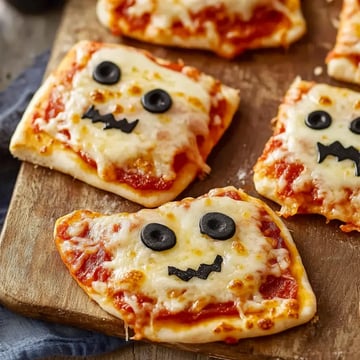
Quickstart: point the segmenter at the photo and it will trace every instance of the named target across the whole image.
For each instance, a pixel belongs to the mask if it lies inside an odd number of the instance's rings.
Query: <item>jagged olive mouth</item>
[[[319,142],[317,144],[319,156],[318,163],[320,163],[324,161],[326,157],[331,155],[337,157],[338,161],[342,161],[346,159],[351,160],[354,162],[356,170],[355,173],[356,176],[360,176],[360,152],[356,148],[352,146],[345,148],[339,141],[335,141],[329,145],[325,145]]]
[[[236,229],[235,221],[227,215],[220,212],[207,212],[199,219],[199,232],[209,239],[212,239],[216,241],[225,241],[232,238],[235,233]],[[169,250],[174,247],[177,241],[175,232],[166,225],[154,222],[146,225],[141,229],[140,238],[143,244],[150,249],[154,251],[162,251]],[[223,260],[222,256],[216,255],[214,261],[210,264],[201,263],[197,270],[190,268],[183,270],[173,266],[168,266],[168,275],[171,276],[173,275],[184,281],[188,281],[195,277],[205,280],[207,279],[211,272],[221,272]]]
[[[131,133],[134,129],[139,121],[139,119],[133,120],[135,121],[130,122],[125,118],[117,121],[112,113],[100,114],[98,110],[92,105],[84,114],[81,119],[89,118],[94,123],[101,122],[105,124],[103,130],[112,129],[118,129],[125,133]]]
[[[211,272],[220,272],[223,259],[220,255],[217,255],[212,264],[200,264],[197,270],[190,268],[186,270],[182,270],[176,267],[168,266],[168,275],[174,275],[184,281],[188,281],[194,277],[205,280],[207,279]]]

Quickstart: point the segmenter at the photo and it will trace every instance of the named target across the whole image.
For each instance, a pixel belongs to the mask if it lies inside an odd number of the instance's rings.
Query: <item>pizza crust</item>
[[[42,135],[39,142],[39,137],[35,137],[31,134],[27,134],[23,139],[16,139],[17,145],[13,147],[12,152],[20,159],[24,159],[28,162],[58,171],[71,176],[78,180],[82,181],[101,190],[110,192],[129,200],[147,207],[151,208],[175,198],[179,194],[197,177],[198,171],[198,167],[191,163],[184,166],[178,174],[177,180],[173,185],[170,190],[165,191],[161,190],[156,191],[154,190],[145,191],[135,190],[126,184],[122,184],[102,180],[92,168],[80,163],[78,157],[75,153],[71,152],[63,145],[52,140],[49,136]],[[29,142],[36,145],[33,147],[26,146]],[[50,143],[51,150],[48,152],[45,150]],[[21,145],[22,140],[27,144]]]
[[[360,69],[359,65],[355,65],[355,63],[347,58],[345,54],[344,56],[340,56],[332,59],[328,61],[327,65],[327,69],[328,75],[338,80],[349,82],[357,84],[360,84]]]

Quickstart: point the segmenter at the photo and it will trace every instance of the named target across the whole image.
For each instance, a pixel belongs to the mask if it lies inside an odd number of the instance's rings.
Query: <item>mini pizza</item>
[[[155,209],[143,209],[135,213],[121,213],[113,215],[105,215],[85,210],[75,211],[57,220],[54,232],[56,245],[62,259],[72,276],[84,291],[107,312],[123,320],[126,327],[132,328],[134,340],[147,339],[157,342],[201,343],[219,341],[233,343],[242,338],[273,334],[309,321],[316,313],[316,300],[298,252],[289,232],[276,214],[262,202],[233,187],[212,189],[208,194],[195,198],[186,198],[180,201],[167,203]]]
[[[301,37],[307,31],[299,0],[209,0],[205,1],[189,0],[170,0],[166,1],[144,0],[98,0],[97,12],[100,22],[108,28],[116,35],[122,35],[147,42],[185,48],[192,48],[210,50],[225,58],[232,58],[240,54],[247,49],[287,46]]]
[[[275,120],[274,133],[267,143],[254,168],[254,181],[256,189],[260,194],[276,202],[281,205],[280,214],[286,217],[298,214],[320,214],[326,217],[327,221],[337,219],[345,223],[339,227],[345,232],[360,231],[360,93],[343,88],[303,81],[299,77],[293,83],[287,93]]]
[[[13,136],[10,146],[11,153],[20,159],[63,172],[96,187],[117,194],[147,207],[154,207],[173,199],[197,177],[209,172],[210,168],[206,163],[206,158],[230,124],[239,103],[239,91],[224,85],[218,80],[192,67],[156,58],[146,51],[120,45],[82,41],[71,49],[54,73],[49,76],[33,98]]]
[[[359,31],[360,21],[360,2],[357,0],[344,0],[340,16],[340,21],[335,46],[326,58],[328,74],[333,77],[339,80],[360,84],[360,35]]]

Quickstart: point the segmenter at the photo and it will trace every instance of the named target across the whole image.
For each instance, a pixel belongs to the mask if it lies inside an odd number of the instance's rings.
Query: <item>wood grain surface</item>
[[[275,49],[250,52],[232,61],[221,59],[210,53],[200,51],[165,48],[114,37],[96,21],[94,0],[68,0],[54,46],[48,70],[54,68],[65,53],[76,41],[83,39],[118,42],[148,49],[155,55],[173,60],[180,59],[220,79],[226,84],[240,89],[242,98],[241,104],[230,128],[207,160],[213,171],[205,180],[193,182],[181,196],[198,196],[212,188],[230,185],[241,187],[250,194],[256,196],[252,180],[252,168],[271,132],[270,119],[275,116],[282,96],[295,77],[349,87],[351,86],[328,79],[324,66],[324,59],[335,40],[336,32],[334,25],[341,5],[341,1],[302,1],[308,28],[307,35],[287,50]],[[0,301],[8,307],[25,315],[73,325],[114,335],[124,336],[123,323],[101,310],[76,284],[68,274],[55,249],[52,235],[54,223],[57,218],[75,209],[84,208],[105,213],[138,210],[139,206],[117,196],[99,190],[54,171],[24,163],[20,171],[0,241]],[[356,233],[345,234],[340,231],[336,221],[326,224],[321,216],[297,216],[285,221],[293,235],[318,301],[318,312],[314,320],[304,325],[273,336],[242,340],[237,346],[218,343],[194,345],[170,344],[163,348],[152,344],[138,344],[147,350],[140,356],[139,348],[131,347],[124,359],[153,359],[158,354],[168,359],[204,359],[214,357],[229,359],[360,359],[360,318],[359,309],[360,287],[360,235]],[[319,66],[325,71],[315,76],[314,69]],[[276,210],[276,205],[267,201]]]

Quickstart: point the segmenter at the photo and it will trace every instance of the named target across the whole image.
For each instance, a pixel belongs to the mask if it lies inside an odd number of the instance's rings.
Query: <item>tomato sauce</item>
[[[61,129],[63,130],[59,130],[59,133],[63,134],[67,139],[68,140],[72,139],[71,138],[71,135],[69,130],[67,129]]]
[[[266,172],[268,176],[278,179],[281,177],[283,178],[285,184],[284,188],[278,189],[277,192],[280,197],[285,198],[291,197],[296,201],[299,207],[298,210],[299,213],[307,212],[307,204],[310,203],[313,205],[321,207],[324,201],[324,197],[320,195],[318,190],[316,186],[312,183],[305,184],[301,190],[294,190],[293,185],[294,181],[299,177],[304,169],[303,165],[299,163],[288,163],[283,160],[279,160],[272,166],[268,168]]]
[[[348,60],[357,68],[360,63],[360,55],[358,54],[353,53],[349,53],[344,57]],[[332,52],[327,56],[326,61],[328,62],[332,59],[341,58],[345,56],[343,55],[344,54],[339,54],[335,52]]]
[[[53,88],[50,94],[48,102],[44,112],[44,120],[47,122],[56,117],[59,113],[64,111],[65,110],[65,106],[62,100],[61,93],[60,95],[56,89],[57,88]]]
[[[128,184],[130,186],[135,189],[144,190],[167,190],[171,188],[175,180],[166,180],[163,178],[141,173],[136,169],[127,170],[119,168],[116,168],[115,171],[116,181],[122,183]],[[177,174],[186,163],[187,157],[185,153],[180,153],[175,156],[173,167],[174,170]],[[95,161],[84,152],[81,151],[77,153],[82,159],[86,163],[93,169],[97,169],[97,165]]]
[[[157,177],[149,175],[142,174],[134,170],[128,172],[120,168],[115,169],[116,176],[116,180],[119,182],[125,183],[135,189],[146,190],[166,190],[172,187],[173,181],[167,181],[161,177]]]
[[[178,63],[165,63],[161,64],[158,64],[164,67],[174,71],[181,72],[183,70],[184,66],[184,64]]]
[[[237,192],[238,191],[227,191],[225,192],[221,195],[220,196],[228,197],[234,200],[240,201],[241,199],[241,198]]]
[[[111,30],[114,35],[121,35],[122,32],[118,25],[118,17],[125,18],[129,27],[129,31],[132,32],[141,31],[145,29],[149,23],[151,19],[151,13],[145,13],[140,16],[135,16],[129,15],[127,9],[135,4],[135,0],[130,1],[124,1],[113,9],[113,16],[110,22],[110,26]]]
[[[160,311],[156,318],[157,321],[173,321],[185,324],[187,324],[214,318],[225,316],[238,316],[239,312],[237,308],[233,302],[225,302],[227,303],[209,304],[199,311],[194,312],[188,311],[183,311],[175,313],[172,313],[166,310]]]
[[[296,281],[293,277],[289,271],[278,278],[272,275],[268,275],[265,280],[265,282],[261,285],[259,290],[262,295],[265,299],[271,299],[276,297],[288,299],[295,299],[297,295],[298,286]],[[266,237],[270,237],[276,241],[274,248],[281,249],[279,248],[287,249],[285,241],[281,235],[281,230],[271,219],[267,219],[268,216],[266,212],[264,212],[260,215],[263,220],[261,222],[261,231]]]
[[[292,277],[283,276],[277,277],[270,275],[266,277],[266,281],[261,285],[259,290],[262,295],[265,299],[272,299],[276,297],[286,299],[297,299],[297,294],[298,286],[295,279]]]
[[[80,60],[76,59],[76,54],[73,54],[74,59],[70,67],[63,73],[61,78],[62,80],[62,84],[65,85],[69,85],[71,84],[76,73],[77,73],[83,69],[87,64],[93,54],[101,48],[102,44],[98,42],[93,42],[87,46],[84,52],[84,57]]]
[[[36,123],[36,121],[41,115],[39,111],[37,111],[32,115],[31,124],[32,128],[34,132],[35,134],[36,132],[36,134],[41,132],[41,130],[39,126],[40,125]]]
[[[93,281],[100,281],[104,282],[108,279],[110,275],[110,271],[103,267],[103,263],[111,260],[111,256],[107,253],[103,246],[100,245],[98,251],[93,253],[81,252],[81,256],[77,257],[73,262],[81,262],[82,265],[76,264],[77,268],[78,268],[74,275],[75,275],[77,279],[87,286],[91,286]]]
[[[71,84],[73,79],[73,78],[78,71],[81,70],[82,66],[73,62],[71,68],[65,72],[64,77],[64,84]]]
[[[171,70],[179,72],[182,72],[185,66],[184,63],[179,60],[178,62],[162,62],[148,51],[144,51],[144,53],[142,53],[152,61],[158,65]],[[187,71],[185,74],[191,78],[196,79],[199,75],[199,71],[196,69],[191,69],[191,71]]]
[[[284,161],[277,161],[274,166],[274,172],[273,176],[278,179],[278,178],[283,177],[286,184],[284,188],[281,192],[281,195],[285,197],[294,195],[294,191],[292,187],[294,180],[298,178],[304,169],[304,165],[297,163],[287,163]]]
[[[79,151],[78,154],[84,162],[88,164],[91,168],[96,169],[97,169],[97,165],[96,161],[91,158],[85,153],[83,151]]]
[[[269,156],[269,154],[273,152],[274,150],[279,149],[282,145],[283,144],[282,140],[278,139],[277,140],[274,136],[273,138],[272,136],[265,146],[265,148],[258,161],[261,162],[265,161]],[[272,173],[273,169],[270,173],[271,175]]]
[[[237,41],[241,40],[243,42],[249,42],[259,37],[267,36],[275,30],[279,23],[285,23],[286,18],[285,15],[273,9],[269,9],[265,7],[258,7],[255,11],[253,16],[249,21],[245,21],[238,17],[229,17],[225,10],[224,6],[217,6],[213,7],[208,7],[200,12],[192,15],[193,20],[200,24],[200,27],[204,33],[205,24],[210,20],[216,24],[218,31],[222,36],[224,38],[235,29],[242,29],[238,34]]]
[[[155,305],[155,299],[149,297],[142,294],[131,294],[132,298],[136,297],[137,305],[140,309],[144,309],[144,311],[141,311],[141,315],[136,318],[135,316],[135,312],[131,305],[127,303],[124,297],[124,291],[119,291],[111,295],[113,299],[114,306],[122,312],[126,314],[125,318],[127,323],[136,327],[140,327],[138,331],[141,331],[141,327],[149,324],[151,320],[151,310],[154,303]]]
[[[57,236],[62,239],[65,240],[69,240],[71,237],[68,232],[69,224],[65,223],[60,223],[57,227]]]
[[[232,32],[230,30],[237,27],[243,30],[236,35],[238,36],[232,38],[231,41],[236,46],[239,51],[248,47],[248,45],[260,38],[269,36],[279,28],[289,28],[291,25],[290,20],[283,14],[275,10],[269,10],[265,8],[258,8],[251,20],[247,22],[242,21],[238,18],[234,23],[224,22],[224,25],[219,28],[220,33],[225,37],[228,32]]]
[[[262,219],[261,223],[261,227],[260,229],[264,236],[266,237],[270,237],[276,241],[275,249],[276,248],[278,249],[281,248],[287,249],[286,243],[281,235],[281,231],[279,227],[270,219],[266,212],[265,211],[260,214]],[[269,218],[269,220],[265,219]]]
[[[136,169],[126,170],[119,168],[115,169],[116,176],[116,180],[119,182],[125,183],[134,188],[134,189],[145,190],[167,190],[171,188],[175,180],[166,180],[162,177],[157,177],[149,174],[145,174],[140,172]],[[186,153],[180,153],[175,156],[173,164],[174,173],[178,173],[188,160]]]
[[[188,160],[186,153],[182,152],[175,155],[173,166],[174,171],[177,173],[181,170],[181,168],[185,165]]]

